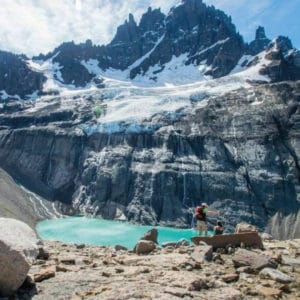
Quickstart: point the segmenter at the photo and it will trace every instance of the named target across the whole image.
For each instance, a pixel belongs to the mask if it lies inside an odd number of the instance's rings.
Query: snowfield
[[[109,133],[122,132],[145,132],[159,129],[159,124],[151,122],[154,116],[160,115],[171,119],[175,119],[193,110],[207,105],[209,97],[222,94],[242,88],[247,88],[251,86],[250,81],[270,82],[268,77],[259,74],[259,69],[271,62],[265,59],[265,51],[257,56],[259,62],[250,67],[245,67],[245,62],[252,62],[255,57],[243,56],[234,70],[227,76],[217,79],[212,79],[202,74],[210,67],[204,63],[198,66],[184,64],[188,58],[186,54],[175,57],[168,63],[164,65],[163,70],[157,74],[156,82],[149,79],[161,66],[151,67],[146,74],[137,76],[133,81],[129,79],[130,70],[138,65],[142,60],[134,64],[125,71],[111,70],[104,71],[100,69],[96,60],[82,61],[82,65],[86,67],[89,72],[96,75],[103,80],[105,87],[100,89],[92,84],[85,88],[78,88],[68,85],[64,85],[60,73],[60,66],[52,62],[52,58],[43,63],[30,61],[28,65],[35,70],[44,73],[47,79],[43,90],[47,92],[55,91],[59,95],[61,108],[69,108],[79,103],[83,106],[87,95],[93,99],[94,107],[100,106],[105,108],[105,112],[97,119],[95,124],[87,124],[80,127],[88,134],[96,132],[105,132]],[[49,106],[53,97],[48,95],[36,99],[35,106],[31,108],[31,113]],[[161,39],[159,39],[156,46],[158,45]],[[146,59],[147,55],[142,58]]]

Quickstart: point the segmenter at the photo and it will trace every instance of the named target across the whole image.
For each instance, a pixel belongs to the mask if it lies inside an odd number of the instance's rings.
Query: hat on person
[[[207,203],[202,203],[202,206],[208,207]]]

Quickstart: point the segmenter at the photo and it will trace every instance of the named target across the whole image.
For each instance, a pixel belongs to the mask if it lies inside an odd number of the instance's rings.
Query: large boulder
[[[156,244],[154,242],[146,240],[141,240],[136,244],[135,248],[135,252],[138,254],[148,254],[152,252],[156,247]]]
[[[247,266],[251,266],[252,270],[256,272],[268,267],[271,268],[276,268],[277,266],[276,262],[270,257],[271,256],[255,253],[257,252],[250,251],[243,249],[238,249],[235,253],[232,259],[235,267]]]
[[[0,271],[0,296],[7,296],[13,294],[23,283],[33,262],[36,258],[38,254],[38,240],[36,234],[29,226],[22,222],[12,219],[4,218],[0,218]]]
[[[212,260],[213,252],[213,247],[211,246],[196,246],[193,253],[191,255],[192,259],[196,261],[197,262],[202,263],[206,261],[210,261]]]
[[[294,280],[295,279],[290,276],[281,272],[281,271],[270,268],[264,268],[260,273],[260,277],[265,278],[270,278],[280,283],[284,283],[285,284],[290,283],[294,281]]]
[[[215,250],[219,248],[236,247],[240,247],[242,244],[247,247],[253,247],[261,249],[265,248],[264,247],[261,238],[257,232],[244,232],[244,233],[220,235],[200,237],[201,236],[193,237],[191,239],[194,244],[198,245],[202,242],[213,247]]]
[[[158,242],[157,243],[158,234],[158,230],[154,228],[150,230],[145,233],[145,235],[139,240],[144,240],[151,241],[157,244]]]
[[[235,233],[245,233],[254,232],[258,232],[258,229],[253,225],[245,223],[239,223],[241,224],[237,224],[236,228]]]

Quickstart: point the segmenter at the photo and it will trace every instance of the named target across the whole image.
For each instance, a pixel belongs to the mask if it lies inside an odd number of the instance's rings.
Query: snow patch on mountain
[[[43,87],[43,92],[51,94],[59,94],[60,96],[69,97],[79,94],[98,90],[93,83],[89,84],[83,88],[74,87],[76,86],[69,84],[65,84],[60,71],[63,68],[57,63],[53,63],[53,60],[58,53],[56,55],[45,61],[29,60],[28,59],[27,64],[30,68],[32,70],[43,73],[47,79]],[[86,63],[85,67],[93,73],[93,68],[96,68],[97,60],[90,60]]]
[[[131,70],[139,66],[145,59],[149,58],[151,54],[155,51],[158,46],[163,40],[165,36],[166,35],[164,35],[160,37],[152,49],[142,57],[132,64],[128,69]]]
[[[270,82],[271,81],[269,77],[264,75],[261,75],[260,72],[263,68],[271,64],[273,62],[270,60],[266,59],[266,57],[267,51],[264,51],[257,55],[258,56],[245,55],[241,58],[236,67],[232,70],[231,75],[234,74],[245,80],[254,81],[266,82]]]
[[[91,74],[98,75],[102,73],[102,71],[99,66],[99,61],[95,59],[90,59],[86,61],[84,60],[82,60],[81,63],[88,71]]]
[[[211,69],[206,65],[206,61],[202,61],[199,66],[192,64],[187,64],[188,58],[188,52],[177,57],[174,55],[171,61],[163,65],[158,64],[150,67],[146,73],[140,74],[133,79],[130,79],[130,71],[141,64],[142,59],[136,62],[127,69],[123,71],[110,68],[104,71],[100,69],[98,60],[81,61],[81,64],[86,67],[90,74],[94,74],[101,78],[110,78],[116,80],[131,82],[133,84],[140,87],[151,87],[155,86],[159,87],[166,86],[177,86],[190,83],[194,83],[199,81],[212,79],[210,76],[205,76],[204,73]],[[146,60],[146,57],[142,58]]]
[[[62,98],[61,103],[61,109],[68,108],[80,101],[84,101],[85,95],[90,95],[95,101],[95,105],[103,105],[105,109],[97,120],[97,124],[86,124],[80,127],[87,134],[99,133],[134,132],[151,132],[159,129],[161,125],[158,120],[168,119],[176,120],[195,110],[208,105],[209,97],[217,96],[242,88],[249,88],[252,82],[262,81],[269,82],[269,78],[260,74],[260,70],[272,62],[265,58],[267,52],[265,51],[256,56],[243,56],[230,75],[217,79],[213,79],[203,74],[210,69],[205,60],[199,65],[187,64],[189,58],[187,53],[177,57],[173,56],[171,61],[163,65],[157,65],[150,67],[146,73],[138,75],[135,79],[130,80],[130,68],[124,71],[109,69],[104,71],[100,69],[98,60],[92,59],[80,62],[90,72],[103,80],[104,88],[98,89],[95,85],[91,84],[85,88],[77,88],[65,85],[59,81],[59,66],[53,63],[51,59],[41,64],[37,62],[30,62],[30,67],[44,73],[47,78],[45,85],[45,91],[57,90]],[[51,96],[43,96],[37,100],[37,105],[33,110],[43,108],[43,103]],[[139,64],[134,64],[130,67],[134,67]]]
[[[101,96],[103,100],[102,104],[106,106],[106,113],[97,119],[98,124],[89,125],[85,125],[81,128],[89,135],[97,132],[102,133],[131,132],[149,132],[158,130],[161,126],[155,117],[172,120],[177,120],[186,114],[194,110],[204,107],[208,105],[209,97],[224,94],[230,91],[236,90],[242,87],[250,87],[250,84],[238,77],[234,76],[230,76],[215,80],[208,80],[186,85],[161,87],[137,87],[132,83],[117,81],[110,79],[104,79],[105,87],[101,92]]]
[[[244,71],[248,68],[247,65],[253,61],[255,57],[256,56],[248,55],[243,55],[239,61],[236,66],[231,72],[230,74],[235,74]]]
[[[204,73],[209,70],[209,66],[205,65],[206,61],[204,61],[198,66],[191,64],[187,64],[188,58],[188,53],[177,56],[179,57],[173,56],[171,61],[163,65],[159,65],[151,66],[145,74],[141,74],[132,80],[135,84],[143,86],[168,86],[172,85],[176,86],[195,82],[205,80],[211,79],[211,76],[205,76]]]

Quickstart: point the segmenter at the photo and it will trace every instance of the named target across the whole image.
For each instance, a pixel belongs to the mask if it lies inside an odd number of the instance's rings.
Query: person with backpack
[[[197,228],[199,232],[199,236],[203,235],[204,232],[206,237],[207,235],[207,216],[210,215],[219,215],[219,213],[214,211],[210,211],[208,210],[208,206],[206,203],[202,203],[201,205],[196,207],[195,213],[195,217],[197,221]]]

